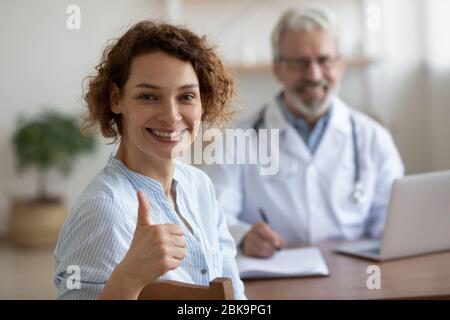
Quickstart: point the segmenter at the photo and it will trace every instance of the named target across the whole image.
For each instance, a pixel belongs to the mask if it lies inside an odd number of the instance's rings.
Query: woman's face
[[[122,118],[123,135],[121,143],[125,143],[129,152],[137,151],[161,159],[172,159],[176,157],[192,143],[201,120],[202,108],[198,78],[190,62],[183,61],[162,52],[156,52],[138,56],[133,59],[128,80],[125,85],[121,96],[116,99],[117,93],[113,94],[112,112],[121,114]]]

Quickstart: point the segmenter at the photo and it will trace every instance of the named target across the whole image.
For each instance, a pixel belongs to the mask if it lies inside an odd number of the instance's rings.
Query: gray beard
[[[292,104],[295,109],[296,109],[302,114],[307,117],[316,117],[321,115],[327,111],[330,106],[331,102],[334,97],[334,91],[329,91],[325,98],[322,102],[315,101],[311,103],[307,104],[302,101],[297,95],[291,93],[290,91],[286,90],[286,94],[289,100]]]

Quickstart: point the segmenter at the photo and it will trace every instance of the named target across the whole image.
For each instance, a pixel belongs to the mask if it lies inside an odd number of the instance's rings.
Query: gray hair
[[[320,7],[302,7],[298,9],[290,9],[284,12],[272,32],[271,39],[273,55],[273,58],[276,62],[280,57],[280,43],[283,35],[286,31],[290,30],[311,31],[315,29],[323,30],[329,32],[337,38],[337,28],[334,15],[327,9]]]

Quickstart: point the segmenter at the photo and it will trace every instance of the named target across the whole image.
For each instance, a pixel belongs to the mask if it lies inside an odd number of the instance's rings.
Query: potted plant
[[[77,156],[84,152],[92,152],[96,148],[94,139],[86,137],[82,134],[76,117],[65,115],[51,111],[46,111],[31,120],[19,119],[18,127],[13,136],[13,143],[16,159],[17,169],[21,172],[34,167],[38,174],[36,185],[36,196],[30,199],[16,199],[12,201],[9,229],[9,236],[14,243],[24,246],[34,246],[55,245],[60,230],[66,215],[66,209],[62,197],[50,195],[48,191],[48,175],[50,171],[56,170],[67,177],[71,172]]]

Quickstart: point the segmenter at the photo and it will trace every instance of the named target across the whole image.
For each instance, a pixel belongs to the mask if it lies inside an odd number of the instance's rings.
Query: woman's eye
[[[139,97],[140,100],[147,101],[149,102],[157,100],[157,99],[154,95],[148,94],[141,94]]]
[[[181,100],[185,102],[189,102],[195,99],[195,95],[191,94],[186,94],[182,96],[181,95]]]

